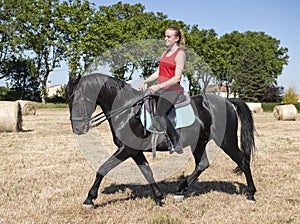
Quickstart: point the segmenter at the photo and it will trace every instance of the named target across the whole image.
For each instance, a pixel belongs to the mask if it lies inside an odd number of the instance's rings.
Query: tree
[[[57,11],[56,30],[60,37],[61,37],[61,41],[64,46],[64,52],[63,56],[67,63],[69,68],[69,75],[76,77],[82,75],[85,71],[95,53],[104,49],[104,41],[102,33],[103,27],[100,21],[97,20],[95,13],[95,9],[93,4],[86,0],[77,0],[73,1],[64,1],[58,6]]]
[[[186,32],[187,51],[186,52],[186,67],[185,74],[189,81],[189,89],[190,95],[193,95],[201,93],[205,93],[206,88],[211,81],[215,79],[214,69],[216,57],[215,56],[214,51],[216,48],[216,40],[217,34],[213,29],[207,30],[199,30],[197,25],[193,25],[190,32]]]
[[[46,0],[20,1],[15,1],[9,0],[14,3],[11,7],[16,9],[11,17],[11,21],[12,21],[16,30],[14,37],[14,42],[17,44],[19,51],[26,55],[30,55],[34,62],[36,68],[34,76],[39,83],[40,83],[43,103],[45,101],[46,93],[46,86],[48,78],[51,72],[58,66],[63,54],[63,47],[61,44],[59,36],[55,28],[56,10],[59,5],[59,0]]]
[[[220,69],[221,72],[217,76],[220,81],[224,80],[230,83],[232,91],[247,101],[258,101],[264,94],[265,88],[269,85],[276,84],[278,76],[282,73],[283,68],[288,62],[287,48],[280,47],[280,41],[267,35],[262,32],[250,32],[240,33],[235,31],[230,34],[227,34],[220,38],[220,42],[219,45],[221,54],[224,59],[223,64]]]
[[[189,82],[189,94],[191,95],[195,95],[201,93],[205,93],[206,89],[209,84],[213,79],[214,75],[213,75],[212,71],[208,65],[203,59],[191,49],[187,48],[189,49],[185,49],[186,59],[186,63],[185,67],[184,74],[187,78]]]
[[[260,103],[261,102],[280,102],[282,98],[284,88],[281,85],[280,87],[273,84],[271,85],[269,85],[265,88],[264,93],[262,97],[258,99]]]
[[[130,80],[134,71],[138,70],[142,70],[141,76],[148,76],[154,69],[157,64],[157,55],[153,55],[153,50],[157,47],[153,46],[149,46],[149,43],[158,43],[154,40],[161,39],[166,28],[166,17],[161,13],[144,12],[145,8],[144,6],[140,4],[131,5],[119,3],[111,6],[100,6],[95,16],[97,23],[104,27],[101,30],[102,39],[107,50],[104,52],[99,51],[95,61],[107,65],[110,69],[111,73],[117,78],[124,80]],[[152,60],[148,57],[152,55]],[[142,40],[146,40],[143,43]],[[160,56],[162,52],[158,55]]]
[[[219,38],[216,43],[215,54],[215,64],[212,68],[216,77],[217,82],[220,86],[225,85],[227,90],[227,97],[229,94],[229,90],[232,85],[233,85],[234,79],[234,60],[237,56],[237,49],[241,43],[240,39],[241,39],[242,34],[236,31],[233,32],[229,34],[224,35]]]
[[[29,58],[17,58],[13,56],[6,63],[3,73],[6,75],[6,80],[10,82],[8,82],[9,91],[7,94],[9,100],[32,100],[39,101],[40,99],[39,83],[34,76],[35,72],[35,68],[34,61]]]
[[[1,79],[5,78],[6,74],[3,73],[7,60],[12,56],[17,53],[16,45],[14,41],[15,32],[16,32],[12,15],[14,15],[16,10],[14,3],[14,1],[1,1],[0,4],[0,57],[0,79]]]
[[[290,88],[286,90],[283,96],[283,103],[288,104],[296,104],[298,100],[298,96],[294,88]]]
[[[139,40],[125,43],[117,46],[113,48],[109,49],[99,56],[93,66],[90,67],[89,72],[97,70],[103,66],[108,65],[110,68],[110,72],[116,77],[123,80],[127,81],[132,79],[134,74],[139,73],[139,77],[146,77],[150,75],[155,71],[158,66],[158,62],[163,51],[164,51],[165,47],[161,42],[157,40],[150,39],[148,40]]]
[[[7,96],[9,95],[7,95],[9,92],[9,88],[8,87],[0,86],[0,100],[2,101],[3,100],[7,100]]]

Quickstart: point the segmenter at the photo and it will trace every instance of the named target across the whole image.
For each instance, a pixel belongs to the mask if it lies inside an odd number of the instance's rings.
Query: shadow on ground
[[[235,195],[245,194],[247,186],[244,184],[236,182],[214,181],[203,181],[201,182],[195,182],[190,186],[188,191],[185,195],[185,197],[190,197],[197,196],[208,193],[212,191],[221,192],[229,194],[237,194]],[[121,198],[110,200],[100,204],[96,204],[95,207],[102,207],[115,202],[120,201],[133,200],[138,198],[142,198],[153,197],[152,189],[149,185],[117,184],[112,184],[109,186],[105,187],[101,194],[114,194],[120,192],[128,192],[125,198]],[[173,181],[162,181],[158,183],[159,186],[164,196],[170,195],[174,195],[178,189],[180,184],[185,180],[181,178]]]

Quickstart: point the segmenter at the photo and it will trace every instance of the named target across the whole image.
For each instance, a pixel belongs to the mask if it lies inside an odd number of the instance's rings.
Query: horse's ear
[[[69,79],[66,87],[65,94],[67,100],[68,102],[70,98],[73,94],[73,93],[76,88],[79,81],[81,77],[82,76],[78,76],[77,78],[73,75],[69,74]]]
[[[78,82],[80,78],[80,75],[79,78],[76,78],[74,75],[70,74],[69,75],[69,83],[70,83],[74,84]]]

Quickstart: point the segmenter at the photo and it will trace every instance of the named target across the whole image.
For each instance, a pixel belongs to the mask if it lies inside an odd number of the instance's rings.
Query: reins
[[[125,111],[135,106],[140,105],[146,101],[148,99],[152,97],[151,95],[147,95],[138,100],[132,104],[128,105],[129,106],[119,108],[115,110],[109,112],[105,114],[103,111],[95,115],[87,120],[87,122],[91,122],[91,123],[90,127],[92,128],[96,127],[100,125],[107,120],[112,117],[118,115],[124,111]]]

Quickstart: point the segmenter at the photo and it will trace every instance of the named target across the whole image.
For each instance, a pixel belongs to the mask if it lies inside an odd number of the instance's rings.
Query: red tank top
[[[159,70],[158,83],[160,84],[166,81],[175,76],[176,63],[175,59],[178,53],[179,52],[183,49],[179,48],[170,56],[167,56],[167,52],[164,52],[164,53],[159,63]],[[164,89],[169,89],[178,92],[183,92],[183,88],[181,86],[179,81],[178,83],[172,86],[168,87],[164,87]]]

